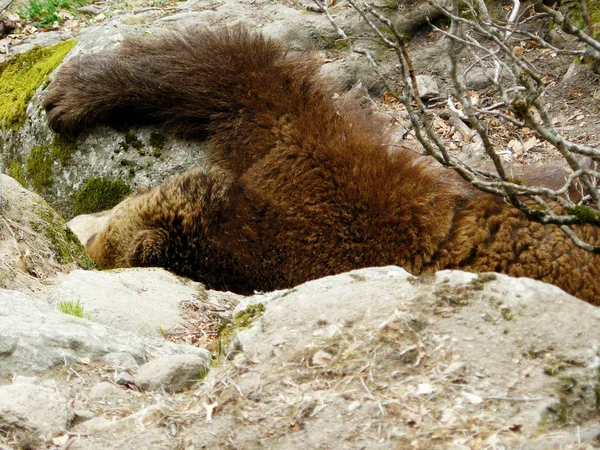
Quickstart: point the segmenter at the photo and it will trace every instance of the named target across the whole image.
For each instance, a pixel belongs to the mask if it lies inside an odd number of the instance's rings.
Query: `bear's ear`
[[[150,229],[137,232],[128,253],[124,256],[125,260],[125,266],[136,267],[168,267],[168,262],[167,260],[168,250],[167,246],[168,242],[168,232],[163,229]]]

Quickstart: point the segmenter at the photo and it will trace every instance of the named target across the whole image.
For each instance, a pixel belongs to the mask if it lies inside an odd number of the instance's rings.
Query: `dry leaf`
[[[509,427],[509,431],[515,432],[519,432],[521,431],[522,425],[520,424],[514,424]]]
[[[523,55],[524,51],[523,47],[519,46],[515,46],[513,49],[513,52],[516,57],[520,57]]]
[[[20,254],[16,256],[15,264],[17,268],[26,273],[28,273],[28,271],[26,261],[26,256],[22,254]]]
[[[483,398],[477,395],[463,392],[462,395],[469,403],[474,404],[479,404],[483,402]]]
[[[391,93],[387,92],[385,92],[383,96],[383,102],[386,103],[392,103],[397,102],[397,100]]]
[[[418,385],[417,393],[415,394],[420,395],[428,395],[432,393],[433,393],[434,389],[432,385],[428,383],[423,383]]]
[[[333,357],[331,354],[322,350],[318,350],[314,355],[312,359],[312,364],[317,366],[321,366],[324,367],[329,365],[330,364]]]
[[[67,434],[63,434],[52,439],[52,443],[56,446],[60,446],[61,447],[66,445],[69,439],[69,435]]]

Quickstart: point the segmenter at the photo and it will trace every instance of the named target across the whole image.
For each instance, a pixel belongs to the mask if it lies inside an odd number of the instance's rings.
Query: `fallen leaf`
[[[423,383],[418,385],[417,393],[415,394],[420,395],[428,395],[432,393],[433,393],[434,389],[432,385],[428,383]]]
[[[513,52],[516,57],[520,57],[523,55],[524,51],[523,47],[519,46],[515,46],[513,49]]]
[[[391,93],[387,92],[385,92],[383,96],[383,102],[386,103],[392,103],[397,102],[397,100]]]
[[[522,425],[520,424],[512,424],[508,429],[513,432],[520,432],[522,427]]]
[[[483,399],[479,396],[477,395],[464,392],[463,391],[462,395],[469,403],[474,404],[479,404],[483,402]]]
[[[63,434],[52,439],[52,442],[54,445],[62,447],[66,445],[69,439],[69,435],[67,434]]]

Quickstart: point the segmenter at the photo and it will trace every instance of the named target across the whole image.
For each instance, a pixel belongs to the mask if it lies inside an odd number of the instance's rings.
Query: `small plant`
[[[72,12],[77,8],[89,3],[89,0],[32,0],[27,4],[22,6],[18,13],[21,18],[27,20],[31,20],[36,26],[45,27],[51,26],[55,22],[62,23],[60,11],[67,11]]]
[[[165,336],[166,333],[162,326],[158,326],[158,329],[157,330],[160,335]]]
[[[81,304],[79,299],[76,301],[61,301],[57,304],[61,312],[71,315],[76,317],[83,318],[90,320],[90,314],[85,314],[84,316],[83,307]]]
[[[210,367],[206,366],[205,366],[198,368],[198,378],[199,380],[203,380],[208,374],[210,370]]]

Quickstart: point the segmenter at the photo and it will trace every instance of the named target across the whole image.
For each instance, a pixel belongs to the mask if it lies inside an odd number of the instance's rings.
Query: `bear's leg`
[[[163,266],[168,260],[168,254],[165,253],[168,248],[168,231],[161,229],[151,229],[138,232],[134,238],[127,252],[124,256],[125,260],[125,265],[133,267],[152,267]]]
[[[200,30],[166,33],[158,39],[126,39],[116,50],[74,57],[61,68],[50,85],[45,102],[50,127],[55,131],[71,138],[88,125],[121,117],[134,122],[151,120],[163,123],[175,132],[189,136],[205,131],[207,123],[215,118],[229,119],[231,115],[248,106],[248,98],[264,94],[265,90],[277,88],[281,84],[296,81],[284,75],[288,70],[276,69],[277,64],[286,58],[278,43],[238,27],[214,31]],[[313,63],[312,67],[298,68],[304,72],[314,72],[318,69]],[[260,99],[255,105],[264,108],[272,107]]]

